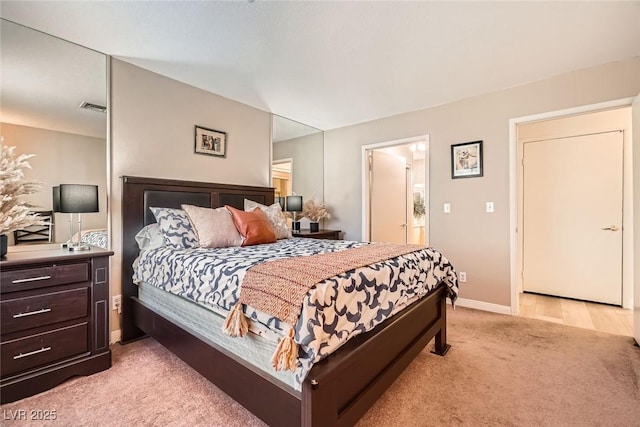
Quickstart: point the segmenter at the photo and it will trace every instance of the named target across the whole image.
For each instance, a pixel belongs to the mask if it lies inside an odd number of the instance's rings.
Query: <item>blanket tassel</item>
[[[232,309],[227,317],[225,321],[223,330],[225,334],[229,335],[233,337],[243,337],[248,331],[248,325],[247,320],[244,315],[242,308],[242,305],[239,301]]]
[[[285,370],[294,371],[297,365],[298,347],[294,340],[294,331],[292,327],[286,336],[281,339],[272,357],[271,362],[276,371]]]

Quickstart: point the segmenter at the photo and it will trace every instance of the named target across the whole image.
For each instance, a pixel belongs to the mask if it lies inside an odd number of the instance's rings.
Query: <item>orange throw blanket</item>
[[[248,330],[247,322],[242,312],[242,305],[246,304],[277,318],[291,326],[287,336],[281,340],[271,361],[276,370],[294,370],[297,363],[297,345],[293,339],[295,326],[300,315],[305,297],[311,288],[326,279],[357,268],[376,263],[422,249],[424,246],[402,244],[374,243],[365,246],[329,253],[289,258],[263,263],[250,268],[242,281],[239,300],[226,319],[224,332],[232,336],[243,336]]]

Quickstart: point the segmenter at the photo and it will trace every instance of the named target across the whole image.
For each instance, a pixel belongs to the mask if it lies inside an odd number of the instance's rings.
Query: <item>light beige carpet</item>
[[[541,321],[459,308],[449,312],[449,340],[453,349],[443,358],[429,353],[430,344],[362,419],[358,426],[640,426],[640,352],[631,338],[584,330]],[[264,424],[150,338],[127,345],[113,347],[113,366],[110,370],[88,377],[74,379],[50,391],[0,407],[0,424],[26,426],[30,422],[6,420],[13,410],[56,410],[57,420],[53,422],[34,421],[31,425],[86,426],[259,426]]]

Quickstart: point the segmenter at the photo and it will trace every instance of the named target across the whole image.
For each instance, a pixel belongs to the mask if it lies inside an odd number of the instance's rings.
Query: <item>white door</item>
[[[402,157],[376,150],[372,150],[370,159],[370,179],[369,183],[370,195],[370,240],[376,242],[407,243],[407,169],[406,160]]]
[[[622,304],[622,194],[623,136],[621,131],[525,143],[523,165],[523,290],[538,293],[618,305]]]

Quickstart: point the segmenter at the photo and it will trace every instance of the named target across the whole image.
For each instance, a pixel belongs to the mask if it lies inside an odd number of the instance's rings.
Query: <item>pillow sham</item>
[[[149,207],[155,217],[160,229],[164,236],[166,242],[168,246],[176,248],[190,248],[197,247],[198,241],[187,215],[183,210],[179,209],[167,208]]]
[[[148,225],[144,227],[135,235],[135,239],[137,243],[140,250],[147,250],[156,249],[160,247],[165,246],[165,240],[164,235],[160,229],[158,223],[154,223]]]
[[[264,205],[248,199],[244,199],[244,210],[249,212],[252,211],[256,208],[260,208],[267,217],[272,227],[277,239],[284,239],[293,237],[287,223],[286,218],[283,213],[279,203],[275,203],[269,206]]]
[[[273,243],[277,241],[276,236],[267,217],[259,207],[250,212],[239,210],[230,206],[226,205],[226,207],[232,215],[233,221],[238,231],[244,238],[243,246],[247,246],[265,243]]]
[[[213,248],[217,248],[241,246],[243,242],[243,238],[236,228],[230,212],[223,207],[215,209],[201,207],[190,205],[182,205],[183,210],[186,212],[195,232],[198,242],[198,247]]]

